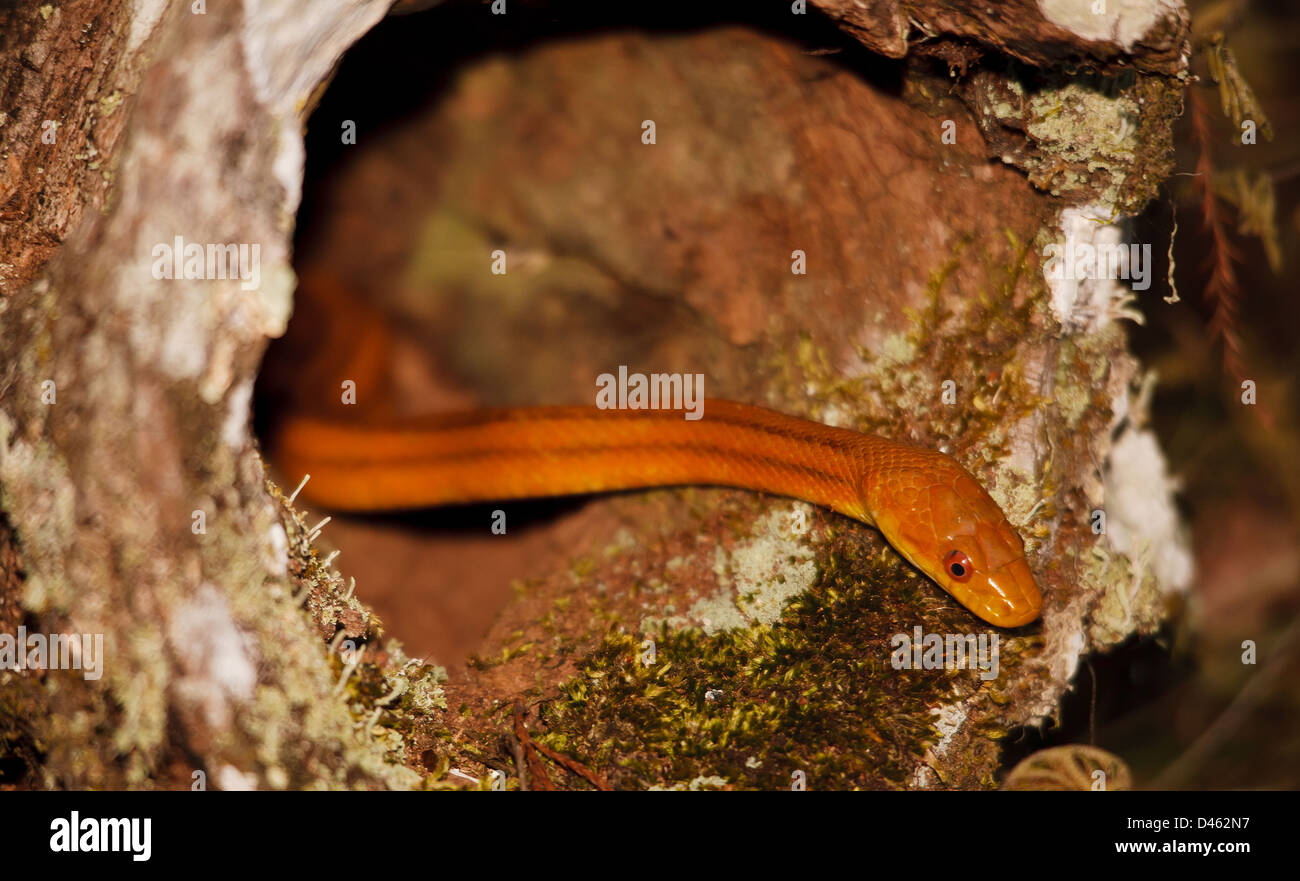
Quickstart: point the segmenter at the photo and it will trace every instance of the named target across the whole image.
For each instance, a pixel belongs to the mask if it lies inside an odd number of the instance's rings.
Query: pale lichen
[[[810,507],[797,502],[793,511],[773,510],[755,525],[755,536],[732,552],[718,565],[721,587],[718,592],[695,603],[686,614],[687,619],[699,622],[707,634],[746,626],[753,623],[772,624],[780,617],[788,600],[811,587],[816,574],[813,554],[802,537],[791,533],[792,513],[808,517]]]

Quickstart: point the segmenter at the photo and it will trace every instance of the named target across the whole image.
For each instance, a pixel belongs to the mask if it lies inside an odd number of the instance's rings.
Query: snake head
[[[878,530],[905,558],[981,619],[1000,627],[1019,627],[1038,618],[1043,598],[1026,561],[1023,541],[997,504],[966,470],[947,455],[931,451],[909,451],[903,462],[887,464],[866,489],[865,496]]]

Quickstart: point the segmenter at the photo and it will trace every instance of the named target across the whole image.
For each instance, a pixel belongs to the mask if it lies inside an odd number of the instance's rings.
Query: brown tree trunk
[[[1136,314],[1122,282],[1044,279],[1042,251],[1049,242],[1114,243],[1171,170],[1171,123],[1180,112],[1188,25],[1180,4],[1159,0],[1088,20],[1055,3],[815,3],[844,32],[825,53],[770,25],[551,37],[501,57],[467,58],[442,98],[387,134],[363,142],[335,185],[338,209],[313,218],[311,243],[295,262],[338,277],[408,329],[474,397],[495,403],[555,402],[556,388],[615,364],[709,373],[710,392],[949,449],[980,476],[1025,536],[1048,601],[1040,628],[1004,640],[1004,674],[990,687],[976,676],[914,688],[883,671],[900,620],[937,633],[971,628],[970,620],[892,557],[875,534],[816,511],[805,534],[785,529],[791,503],[722,493],[600,501],[592,528],[631,524],[632,542],[540,578],[504,612],[480,653],[503,660],[467,669],[443,689],[440,669],[408,659],[313,548],[313,532],[267,483],[248,417],[263,348],[286,330],[296,281],[289,254],[302,181],[304,119],[343,52],[385,14],[387,3],[356,0],[270,4],[85,3],[19,3],[0,12],[0,345],[0,633],[103,634],[102,678],[64,670],[0,672],[0,729],[37,786],[403,787],[448,782],[451,765],[483,776],[516,695],[556,700],[546,723],[552,743],[626,788],[720,777],[732,786],[774,785],[803,754],[856,756],[824,770],[823,785],[983,787],[995,781],[1000,734],[1053,716],[1083,655],[1156,627],[1187,582],[1186,556],[1118,320]],[[860,692],[813,705],[837,720],[818,742],[719,747],[714,760],[669,759],[636,708],[653,708],[666,731],[683,722],[625,664],[656,619],[725,633],[720,621],[771,628],[751,597],[783,583],[771,601],[812,596],[786,613],[786,635],[854,609],[854,620],[824,635],[823,657],[784,655],[809,696],[835,692],[848,657],[827,665],[839,634],[852,634],[882,669],[851,680]],[[257,245],[261,279],[157,279],[158,249],[176,242]],[[519,266],[509,285],[459,263],[499,247]],[[701,659],[720,647],[692,636],[665,635],[665,650]],[[452,5],[419,13],[453,25],[488,8]],[[574,692],[597,672],[631,690]],[[600,718],[614,750],[576,736]],[[545,658],[519,647],[553,639],[567,647]]]

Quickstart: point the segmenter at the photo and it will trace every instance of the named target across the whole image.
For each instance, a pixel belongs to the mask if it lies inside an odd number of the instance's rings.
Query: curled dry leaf
[[[1037,751],[1014,767],[1002,785],[1002,790],[1025,791],[1086,791],[1101,790],[1122,791],[1132,789],[1131,774],[1126,764],[1118,756],[1096,747],[1079,744],[1074,744]]]

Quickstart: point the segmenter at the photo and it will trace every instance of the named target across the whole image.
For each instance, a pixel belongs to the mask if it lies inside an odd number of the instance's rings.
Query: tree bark
[[[1083,656],[1157,627],[1188,580],[1186,554],[1119,320],[1138,314],[1120,282],[1044,278],[1042,248],[1052,242],[1115,243],[1171,170],[1171,131],[1186,74],[1187,15],[1173,0],[1127,5],[1101,22],[1080,18],[1064,3],[817,4],[850,37],[825,56],[772,32],[734,27],[550,39],[505,57],[468,60],[442,99],[393,132],[361,145],[297,263],[340,277],[437,352],[448,374],[491,403],[554,403],[554,390],[615,364],[694,373],[705,362],[713,393],[951,450],[982,479],[1026,538],[1048,600],[1040,629],[1004,642],[1006,674],[988,688],[973,673],[950,689],[909,691],[882,668],[851,681],[864,690],[821,742],[771,742],[750,761],[734,743],[696,761],[669,757],[664,744],[636,739],[638,707],[676,726],[627,662],[645,631],[687,660],[719,649],[679,628],[771,627],[746,596],[786,581],[795,589],[782,634],[852,611],[854,621],[824,635],[826,651],[790,667],[823,695],[843,686],[835,633],[853,633],[883,666],[900,620],[940,633],[972,626],[892,557],[875,534],[787,502],[720,493],[601,501],[638,539],[537,580],[491,632],[480,664],[443,688],[440,669],[408,659],[315,548],[315,532],[266,480],[248,419],[254,381],[267,340],[285,333],[295,283],[289,255],[303,174],[303,122],[343,52],[385,14],[385,2],[242,2],[194,14],[189,4],[20,3],[1,13],[0,341],[0,632],[103,634],[103,678],[62,670],[1,672],[0,729],[39,787],[398,787],[451,784],[450,766],[485,772],[516,695],[556,702],[541,718],[551,742],[621,785],[780,785],[803,755],[859,756],[819,770],[823,786],[981,787],[994,783],[1001,734],[1052,717]],[[261,281],[156,278],[158,248],[176,242],[258,245]],[[465,267],[497,246],[519,259],[509,285]],[[580,683],[614,670],[629,689],[578,693]],[[566,644],[544,660],[518,648],[536,637]],[[682,691],[715,676],[698,664]],[[644,119],[656,121],[656,145],[641,142]],[[809,517],[810,529],[790,533],[787,517]],[[792,274],[797,251],[812,268]]]

